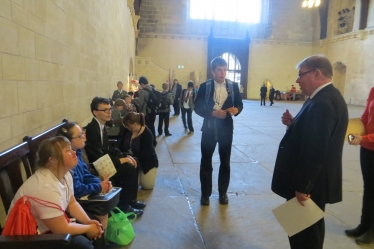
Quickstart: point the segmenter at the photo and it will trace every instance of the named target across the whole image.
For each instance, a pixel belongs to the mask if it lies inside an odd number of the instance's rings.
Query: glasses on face
[[[101,111],[107,113],[108,113],[112,112],[112,108],[108,108],[110,109],[97,110],[97,111]]]
[[[317,69],[312,69],[310,70],[305,72],[299,73],[298,74],[298,78],[300,78],[304,75],[305,75],[310,72],[314,71]]]
[[[77,138],[81,139],[85,136],[85,132],[81,131],[83,132],[79,135],[75,137],[70,138],[72,139],[76,139]]]

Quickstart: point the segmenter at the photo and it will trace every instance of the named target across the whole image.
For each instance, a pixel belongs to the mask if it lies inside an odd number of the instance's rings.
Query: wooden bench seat
[[[59,127],[65,123],[63,123],[35,137],[25,137],[26,142],[20,144],[0,153],[0,195],[6,212],[8,212],[11,202],[18,189],[28,177],[30,177],[35,170],[36,151],[38,147],[43,140],[56,134]],[[45,235],[19,236],[0,236],[0,248],[8,249],[45,248],[60,248],[67,245],[70,241],[71,237],[69,234],[56,235],[58,234],[47,234]],[[2,230],[0,226],[0,232]]]

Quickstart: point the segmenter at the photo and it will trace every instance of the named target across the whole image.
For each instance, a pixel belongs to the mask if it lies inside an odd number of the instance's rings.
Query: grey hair
[[[316,55],[313,55],[306,58],[300,62],[299,63],[296,67],[298,69],[302,68],[300,67],[305,67],[309,69],[315,69],[320,70],[323,75],[328,78],[332,78],[333,76],[333,72],[332,65],[328,58],[324,55],[320,54]]]

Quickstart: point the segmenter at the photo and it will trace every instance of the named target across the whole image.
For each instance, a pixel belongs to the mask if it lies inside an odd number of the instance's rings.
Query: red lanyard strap
[[[34,197],[26,195],[22,196],[25,198],[25,197],[34,201],[38,203],[43,206],[45,206],[51,208],[57,209],[63,212],[66,219],[68,223],[70,223],[70,219],[67,215],[65,211],[65,210],[62,209],[58,204],[44,200]],[[26,201],[26,199],[23,200]]]

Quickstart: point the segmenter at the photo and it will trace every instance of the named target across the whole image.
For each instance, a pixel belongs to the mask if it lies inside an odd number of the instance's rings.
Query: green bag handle
[[[131,224],[135,219],[136,221],[137,216],[134,212],[124,213],[117,207],[114,208],[120,213],[115,213],[112,211],[110,211],[111,215],[113,218],[113,220],[117,222],[120,221],[120,216],[125,216]],[[132,219],[128,219],[129,216],[132,216],[130,215],[134,215],[134,218]]]

